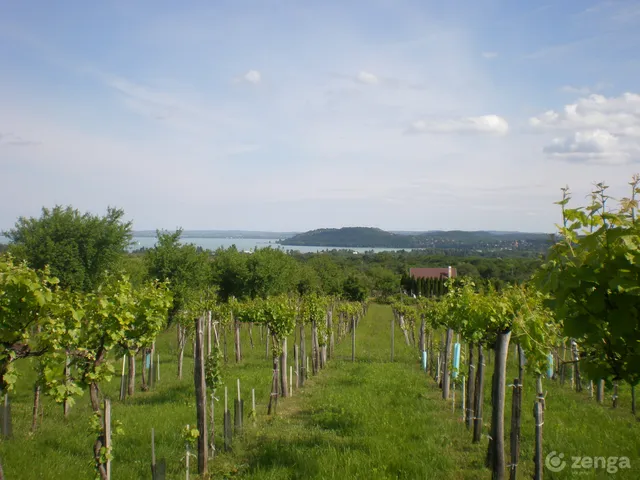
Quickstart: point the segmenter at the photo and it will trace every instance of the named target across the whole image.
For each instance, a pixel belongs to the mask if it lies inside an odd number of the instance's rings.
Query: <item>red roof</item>
[[[434,278],[438,279],[443,278],[447,278],[449,269],[446,267],[444,268],[410,268],[410,276],[417,278]],[[451,274],[452,278],[457,276],[456,268],[451,267]]]

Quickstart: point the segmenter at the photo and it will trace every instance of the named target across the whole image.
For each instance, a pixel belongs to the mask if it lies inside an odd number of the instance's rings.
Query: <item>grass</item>
[[[416,350],[405,345],[402,336],[396,331],[395,362],[389,362],[389,330],[391,313],[388,307],[373,305],[357,330],[356,362],[351,363],[351,343],[348,338],[339,344],[327,368],[311,379],[289,399],[280,400],[276,417],[265,416],[272,370],[256,327],[253,351],[243,331],[244,360],[240,366],[233,361],[232,338],[228,334],[229,362],[222,372],[232,397],[237,377],[241,380],[246,413],[249,409],[251,387],[256,389],[258,415],[255,426],[247,418],[242,438],[234,438],[233,452],[221,452],[221,401],[216,406],[216,429],[219,453],[210,463],[213,478],[282,479],[476,479],[491,478],[484,465],[487,438],[474,445],[462,421],[459,402],[453,414],[450,402],[445,402],[433,379],[420,370]],[[545,472],[545,478],[609,478],[640,479],[640,425],[630,413],[629,389],[621,388],[619,409],[599,405],[585,393],[578,394],[554,382],[544,383],[548,391],[544,430],[544,455],[552,451],[563,453],[570,464],[560,473]],[[113,479],[150,478],[150,430],[156,428],[156,456],[167,460],[167,479],[184,478],[184,447],[179,433],[185,424],[196,424],[191,355],[186,355],[184,380],[177,380],[175,333],[168,333],[159,338],[158,347],[161,357],[161,381],[153,392],[139,392],[125,402],[113,401],[113,419],[122,421],[126,435],[114,439]],[[32,375],[25,362],[19,390],[13,397],[14,439],[0,442],[0,456],[7,479],[92,478],[91,449],[94,440],[88,433],[89,402],[87,396],[80,399],[67,422],[63,420],[61,407],[46,399],[44,421],[35,434],[29,435],[32,403]],[[530,478],[533,471],[533,379],[525,378],[522,426],[523,431],[519,478]],[[571,456],[628,456],[632,468],[611,474],[602,469],[571,470]],[[119,378],[102,388],[107,395],[117,399]],[[510,394],[508,390],[506,413],[507,447],[509,430]],[[490,418],[489,390],[485,389],[485,418]],[[515,378],[515,365],[510,359],[510,378]],[[490,382],[491,363],[486,380]]]

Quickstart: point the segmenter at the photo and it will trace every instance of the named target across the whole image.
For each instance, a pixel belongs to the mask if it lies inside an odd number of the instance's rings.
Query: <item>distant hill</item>
[[[343,247],[378,247],[389,246],[397,248],[411,248],[413,236],[393,233],[376,228],[364,227],[346,227],[338,229],[320,229],[298,234],[280,241],[278,243],[291,246],[320,246]]]
[[[539,233],[473,231],[443,231],[417,232],[389,232],[377,228],[363,227],[346,227],[338,229],[320,229],[298,234],[279,241],[280,245],[297,246],[318,246],[356,248],[403,248],[474,249],[480,250],[493,249],[524,249],[540,251],[546,250],[550,243],[550,234]]]
[[[260,239],[282,239],[296,235],[297,232],[274,232],[252,231],[230,230],[231,231],[221,230],[186,230],[182,232],[182,238],[237,238]],[[156,237],[156,230],[142,230],[140,231],[133,231],[133,236],[140,237]]]

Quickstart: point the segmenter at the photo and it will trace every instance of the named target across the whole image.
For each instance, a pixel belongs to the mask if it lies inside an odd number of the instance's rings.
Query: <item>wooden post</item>
[[[319,362],[317,334],[317,325],[315,320],[313,320],[311,325],[311,329],[312,357],[312,374],[315,375],[317,374],[319,366]]]
[[[157,354],[156,371],[156,381],[159,382],[160,378],[160,359],[159,354]]]
[[[292,396],[293,396],[293,367],[291,366],[289,366],[289,395]]]
[[[466,382],[466,378],[462,377],[462,382],[461,387],[462,389],[461,394],[462,408],[461,406],[462,414],[462,421],[465,422],[466,416],[466,396],[465,392]]]
[[[187,441],[186,446],[185,464],[186,470],[186,480],[189,480],[190,460],[190,455],[191,457],[189,444]],[[187,425],[187,431],[189,431],[189,425]]]
[[[305,366],[306,354],[306,347],[304,326],[302,322],[300,325],[299,355],[300,367],[300,371],[299,386],[302,387],[304,386],[304,382],[308,373],[308,365]]]
[[[235,326],[235,337],[234,335],[235,341],[235,358],[237,363],[241,362],[242,358],[241,349],[240,326],[240,322],[236,319],[234,319],[232,313],[232,318],[233,322],[232,322]]]
[[[330,306],[327,315],[327,328],[329,336],[329,340],[328,359],[332,358],[334,354],[334,346],[335,344],[333,328],[333,313],[332,306]]]
[[[67,352],[65,360],[64,377],[65,385],[69,383],[71,378],[70,365],[70,356],[68,352]],[[63,413],[65,418],[68,418],[70,407],[69,399],[66,395],[63,401]]]
[[[237,398],[234,403],[234,426],[236,435],[240,435],[242,433],[243,423],[243,405],[241,397],[240,380],[241,379],[237,379]]]
[[[544,413],[542,405],[539,401],[535,401],[534,405],[535,435],[534,474],[534,480],[543,480],[543,464],[544,464],[542,455],[543,433],[542,427],[544,422]]]
[[[452,413],[455,413],[455,383],[453,383],[453,386],[451,390],[452,396],[451,394],[452,400]]]
[[[538,401],[541,403],[543,411],[545,408],[545,397],[542,386],[542,375],[537,375],[536,387],[537,397]]]
[[[269,357],[269,340],[270,336],[269,327],[267,327],[266,332],[265,355],[265,359],[268,359]]]
[[[224,438],[224,447],[225,451],[231,451],[232,439],[231,416],[228,407],[228,388],[229,387],[225,386],[225,391],[224,414],[223,432]]]
[[[255,394],[255,390],[256,389],[252,388],[252,415],[254,426],[256,422],[256,413]]]
[[[126,379],[125,374],[126,362],[127,354],[123,355],[122,364],[121,378],[120,387],[120,391],[119,400],[121,401],[125,400],[126,394]]]
[[[516,480],[517,476],[517,467],[519,460],[520,452],[521,418],[521,402],[522,386],[520,383],[519,379],[514,379],[512,399],[512,411],[511,422],[510,445],[511,454],[510,465],[510,480]]]
[[[195,340],[195,355],[196,359],[194,367],[194,376],[196,400],[197,428],[199,432],[198,443],[198,473],[204,476],[207,472],[208,456],[208,449],[206,403],[205,363],[204,346],[204,316],[202,315],[194,321],[196,325]]]
[[[356,340],[356,332],[355,317],[352,317],[352,362],[355,362],[355,358]]]
[[[111,435],[111,403],[109,398],[105,398],[104,403],[104,414],[103,418],[104,424],[103,423],[104,433],[104,446],[107,452],[112,448]],[[106,480],[111,480],[111,461],[108,456],[105,465],[106,476]]]
[[[391,321],[391,362],[395,361],[394,360],[394,346],[395,326],[395,318],[396,317],[392,316]]]
[[[597,392],[596,397],[598,404],[602,404],[604,400],[604,379],[600,379],[597,383]]]
[[[613,408],[617,408],[618,404],[618,383],[616,380],[613,385],[612,405]]]
[[[34,385],[34,398],[32,414],[32,419],[31,432],[35,432],[37,427],[40,401],[41,388],[40,384],[37,380]]]
[[[133,396],[135,392],[135,375],[136,361],[134,353],[130,353],[129,356],[128,379],[127,380],[128,385],[127,388],[127,392],[128,396]]]
[[[582,392],[582,382],[579,365],[579,356],[577,343],[575,339],[571,339],[571,347],[572,359],[574,363],[573,366],[573,376],[575,379],[575,388],[577,392]]]
[[[478,344],[478,365],[475,382],[474,403],[474,412],[473,423],[474,427],[473,434],[473,443],[477,443],[480,442],[482,431],[483,402],[484,403],[483,397],[484,385],[484,354],[482,345]]]
[[[279,375],[278,371],[279,369],[279,362],[278,358],[274,352],[273,359],[273,366],[272,385],[270,397],[268,405],[268,415],[275,412],[277,408],[278,395]]]
[[[212,314],[211,310],[208,311],[207,326],[207,356],[211,356],[212,352],[212,338],[211,334],[212,326]]]
[[[466,422],[467,429],[471,429],[473,422],[473,406],[475,387],[475,376],[474,353],[474,344],[470,342],[469,346],[468,367],[467,390],[467,399]]]
[[[492,405],[491,432],[487,454],[487,464],[492,470],[492,480],[505,480],[505,474],[504,424],[504,412],[506,388],[506,367],[509,343],[511,331],[499,333],[496,341],[495,358],[495,366],[492,389],[494,401]]]
[[[154,428],[152,428],[151,431],[151,458],[152,456],[151,463],[152,479],[155,480],[156,461],[155,452],[155,443]]]
[[[210,423],[209,442],[209,446],[210,456],[213,457],[215,456],[215,388],[210,393]]]
[[[298,345],[294,344],[294,362],[295,366],[296,382],[296,388],[300,388],[300,375],[299,354],[299,349]]]
[[[152,344],[152,345],[150,353],[149,376],[149,387],[150,389],[154,387],[156,382],[155,381],[155,372],[156,368],[154,360],[155,348],[155,340]]]
[[[443,372],[442,381],[443,379],[442,396],[446,401],[449,397],[450,382],[449,367],[449,351],[451,347],[452,342],[453,330],[450,328],[447,329],[446,337],[444,353],[443,368]]]
[[[281,395],[284,399],[289,396],[288,390],[287,373],[287,338],[285,337],[282,341],[282,352],[280,356],[280,383]]]
[[[227,332],[228,328],[226,326],[222,325],[221,326],[223,334],[223,355],[224,361],[226,364],[228,360],[227,343]],[[268,344],[267,346],[267,351],[268,349]]]

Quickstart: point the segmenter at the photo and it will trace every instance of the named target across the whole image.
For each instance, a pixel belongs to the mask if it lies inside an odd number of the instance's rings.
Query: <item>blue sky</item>
[[[137,229],[171,228],[204,229],[301,230],[355,225],[407,230],[442,229],[552,231],[560,216],[555,202],[563,186],[570,185],[578,205],[596,181],[607,180],[613,196],[622,196],[640,157],[640,1],[405,1],[401,0],[337,1],[157,1],[45,2],[0,0],[0,228],[10,228],[18,216],[38,216],[41,207],[68,203],[81,210],[103,213],[108,205],[123,207]]]

